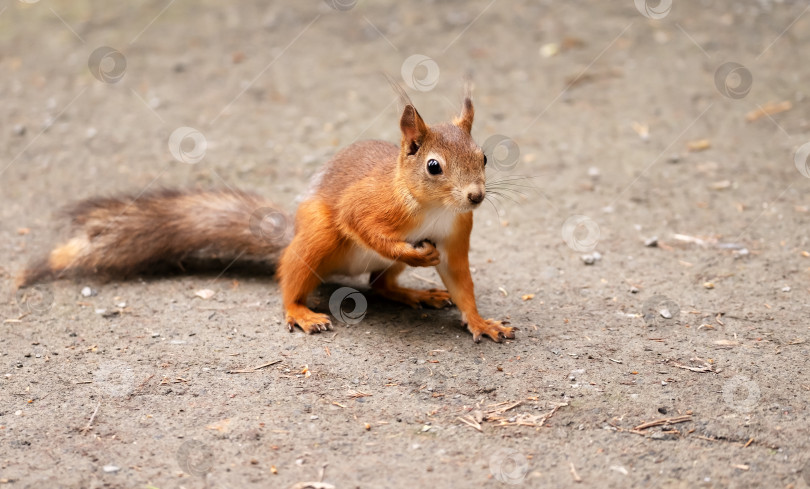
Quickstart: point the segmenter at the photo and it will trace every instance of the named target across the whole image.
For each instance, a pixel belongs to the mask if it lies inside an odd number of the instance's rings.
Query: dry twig
[[[100,407],[101,401],[99,401],[87,425],[81,429],[81,431],[84,435],[92,429],[92,424],[98,412]]]
[[[633,431],[640,431],[651,427],[663,425],[669,425],[681,423],[686,422],[692,420],[692,415],[684,415],[678,417],[668,418],[664,418],[649,422],[639,425],[633,428]]]

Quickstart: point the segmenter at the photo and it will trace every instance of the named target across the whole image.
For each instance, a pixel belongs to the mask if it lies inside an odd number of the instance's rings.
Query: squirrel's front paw
[[[288,312],[286,316],[286,323],[290,332],[294,331],[296,325],[300,327],[306,334],[311,334],[328,331],[332,329],[330,318],[325,314],[316,313],[307,309],[302,309],[294,314]]]
[[[515,339],[515,332],[517,328],[514,327],[504,326],[504,322],[491,319],[484,319],[479,317],[474,320],[470,320],[467,325],[468,329],[473,335],[473,340],[477,343],[481,341],[482,335],[488,336],[494,341],[499,343],[506,338]]]
[[[435,266],[440,263],[440,253],[436,247],[432,242],[425,240],[414,246],[408,245],[410,249],[399,259],[411,267],[424,267]]]

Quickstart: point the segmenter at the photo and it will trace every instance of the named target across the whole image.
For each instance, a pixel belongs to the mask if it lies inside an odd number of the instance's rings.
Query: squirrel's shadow
[[[242,260],[207,258],[188,258],[178,262],[157,262],[130,274],[111,272],[106,274],[100,273],[89,278],[105,283],[116,281],[130,281],[138,279],[146,281],[155,281],[188,276],[214,279],[223,277],[235,279],[240,278],[262,279],[275,282],[276,268],[275,264],[269,261],[253,260]]]
[[[358,336],[360,332],[359,327],[372,327],[371,334],[394,338],[401,338],[404,331],[434,332],[436,334],[447,334],[454,331],[463,332],[458,311],[454,305],[440,309],[428,308],[416,309],[381,296],[368,286],[367,279],[339,277],[322,283],[311,295],[308,302],[316,312],[329,314],[333,322],[333,328],[352,328]],[[356,310],[356,304],[353,299],[338,300],[336,304],[330,306],[330,300],[337,296],[339,290],[350,287],[361,294],[365,300],[364,311]],[[342,321],[336,316],[336,311],[350,321]],[[341,309],[333,312],[332,307]]]
[[[428,308],[416,309],[380,296],[368,286],[368,276],[363,277],[336,277],[320,284],[309,298],[308,303],[315,311],[328,314],[333,321],[333,329],[349,327],[359,333],[358,327],[373,326],[375,334],[382,334],[387,337],[399,337],[404,330],[420,330],[424,332],[434,329],[436,334],[447,334],[448,329],[441,329],[442,325],[451,330],[457,328],[463,332],[455,306],[438,309]],[[276,267],[272,261],[187,258],[181,262],[167,263],[162,261],[130,275],[111,274],[93,276],[92,280],[104,283],[139,280],[154,282],[190,276],[204,278],[254,279],[263,282],[276,284]],[[338,292],[348,287],[362,295],[364,303],[361,311],[355,311],[356,303],[351,299],[338,300],[338,305],[329,304]],[[345,321],[335,315],[334,307],[339,308],[339,314],[358,314]]]

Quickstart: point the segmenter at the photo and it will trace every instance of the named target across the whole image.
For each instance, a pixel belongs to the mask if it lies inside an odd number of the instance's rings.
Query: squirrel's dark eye
[[[442,173],[442,169],[440,163],[435,159],[430,159],[427,163],[427,168],[428,172],[432,175],[438,175]]]
[[[484,166],[488,165],[487,164],[487,157],[488,156],[484,155]]]

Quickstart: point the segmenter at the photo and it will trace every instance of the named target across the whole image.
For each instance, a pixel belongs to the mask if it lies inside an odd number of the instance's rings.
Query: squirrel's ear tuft
[[[408,155],[415,154],[423,142],[428,132],[427,126],[413,105],[407,104],[404,109],[400,121],[400,126],[402,134],[402,145],[407,148]]]
[[[454,119],[454,123],[468,133],[470,134],[474,117],[474,109],[471,97],[468,93],[463,100],[462,111],[460,115]]]

